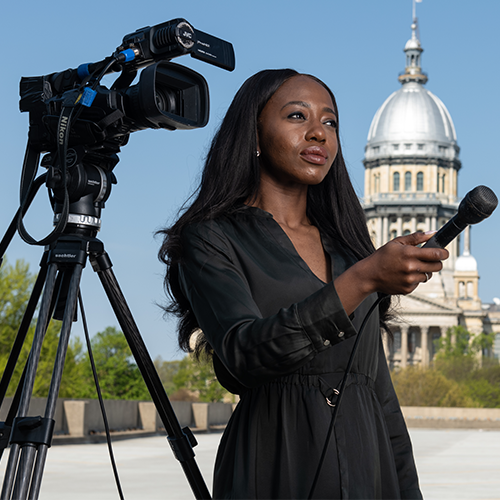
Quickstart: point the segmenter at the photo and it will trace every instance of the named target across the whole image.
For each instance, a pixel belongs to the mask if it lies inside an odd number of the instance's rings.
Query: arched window
[[[400,189],[400,176],[399,172],[394,172],[393,177],[393,191],[399,191]]]
[[[406,236],[412,233],[411,232],[409,229],[405,229],[403,232],[403,236]]]
[[[445,193],[445,177],[446,177],[444,173],[442,176],[442,187],[441,192]]]
[[[418,172],[417,175],[417,191],[423,191],[424,180],[424,176],[423,172]]]
[[[460,281],[459,284],[459,298],[465,298],[465,283],[462,281]]]
[[[411,172],[406,172],[405,175],[405,191],[410,191],[411,189],[412,177]]]
[[[397,232],[396,230],[392,230],[391,233],[391,239],[393,239],[397,237]]]

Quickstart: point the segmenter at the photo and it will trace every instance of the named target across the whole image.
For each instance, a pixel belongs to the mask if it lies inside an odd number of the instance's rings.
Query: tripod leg
[[[190,439],[180,426],[160,379],[122,292],[111,268],[111,261],[105,252],[97,256],[91,254],[90,258],[93,269],[97,271],[105,291],[147,386],[162,421],[167,431],[169,442],[173,449],[175,456],[179,460],[194,494],[197,499],[210,499],[211,497],[198,467],[194,459],[193,445]]]
[[[24,382],[19,409],[19,415],[26,415],[28,411],[42,345],[48,323],[48,319],[56,280],[57,264],[51,264],[48,269],[46,281],[41,303],[40,310],[32,346],[27,365],[26,376]],[[10,450],[8,462],[0,500],[9,500],[10,498],[14,479],[19,460],[20,448],[19,444],[13,443]]]
[[[33,359],[39,360],[39,354],[35,357],[36,351],[35,346],[41,342],[34,342],[28,365],[19,413],[18,429],[14,429],[12,436],[13,446],[19,459],[17,467],[15,483],[12,498],[17,499],[26,499],[30,489],[30,498],[37,498],[40,490],[41,480],[47,452],[52,436],[52,427],[46,423],[52,421],[58,394],[71,330],[71,326],[74,315],[82,270],[82,264],[76,264],[72,271],[70,284],[59,342],[45,412],[45,419],[31,419],[33,427],[30,427],[30,422],[22,422],[22,418],[26,415],[25,402],[26,397],[25,392],[29,390],[28,397],[30,397],[35,377],[28,377],[28,373],[36,372],[36,367],[31,366]],[[41,332],[42,341],[48,324],[46,320],[47,314],[40,314],[39,322],[46,321],[41,328],[37,327],[37,331]],[[42,435],[33,433],[33,429],[41,427],[41,421],[44,425]]]
[[[67,298],[65,310],[53,372],[44,416],[48,419],[53,419],[56,411],[56,404],[58,396],[71,332],[71,328],[76,308],[82,272],[83,268],[81,264],[76,264],[73,270],[69,291]],[[38,448],[38,452],[32,479],[29,497],[34,499],[38,498],[46,458],[49,445],[45,444],[40,444]],[[14,490],[14,498],[16,498]]]
[[[31,295],[9,357],[0,383],[0,405],[3,404],[6,393],[20,355],[21,350],[25,340],[44,285],[47,273],[47,265],[45,257],[42,260],[41,268],[32,291]],[[5,429],[11,429],[14,418],[17,412],[21,395],[21,391],[25,376],[26,370],[26,364],[25,366],[19,384],[9,410],[5,423]],[[8,444],[8,435],[2,440],[0,447],[0,460],[4,451]]]

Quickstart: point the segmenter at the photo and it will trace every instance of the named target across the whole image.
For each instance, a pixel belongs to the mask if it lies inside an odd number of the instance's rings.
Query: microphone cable
[[[103,399],[98,378],[97,371],[93,355],[86,317],[81,292],[78,295],[79,306],[82,318],[82,322],[84,329],[85,338],[93,377],[97,393],[105,430],[108,451],[115,480],[117,487],[120,500],[124,500],[124,497],[113,451],[108,420],[106,413]]]
[[[336,393],[338,396],[334,406],[329,428],[318,466],[308,497],[309,500],[312,499],[320,474],[324,462],[338,412],[338,409],[342,400],[347,379],[351,369],[361,336],[364,331],[369,318],[380,303],[388,295],[380,293],[378,299],[374,302],[365,316],[361,325],[351,352],[345,372],[340,384],[340,386]]]

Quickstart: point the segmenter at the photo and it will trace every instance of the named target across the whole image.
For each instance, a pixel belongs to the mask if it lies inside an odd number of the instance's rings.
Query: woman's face
[[[321,84],[306,76],[298,75],[288,80],[278,89],[265,106],[259,118],[258,145],[260,153],[261,177],[284,186],[303,185],[313,185],[322,182],[330,169],[336,157],[338,149],[337,128],[337,118],[331,96]]]

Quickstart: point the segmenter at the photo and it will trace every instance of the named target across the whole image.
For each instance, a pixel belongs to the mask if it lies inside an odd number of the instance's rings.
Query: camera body
[[[25,230],[20,217],[18,227],[21,237],[30,244],[44,244],[55,239],[68,226],[69,230],[94,235],[100,229],[100,213],[116,180],[113,169],[119,161],[117,153],[128,141],[130,133],[147,128],[174,130],[199,128],[207,125],[209,114],[209,95],[207,82],[201,75],[190,69],[170,62],[174,58],[185,54],[230,71],[235,67],[234,49],[230,43],[194,29],[185,19],[179,18],[151,27],[145,27],[125,36],[113,55],[99,62],[81,65],[77,68],[43,76],[22,78],[20,84],[20,111],[29,113],[28,146],[22,173],[20,194],[22,206],[28,200],[34,181],[41,153],[47,153],[40,164],[47,169],[45,178],[54,212],[54,232],[36,243]],[[98,84],[104,75],[116,72],[121,73],[110,88]],[[139,83],[131,85],[140,69]]]
[[[134,54],[133,60],[113,64],[108,72],[121,72],[121,76],[115,81],[111,89],[103,86],[96,86],[92,105],[81,109],[69,132],[69,146],[84,145],[113,153],[126,144],[130,133],[147,128],[162,128],[170,130],[199,128],[207,125],[209,113],[209,95],[207,82],[201,75],[188,68],[169,62],[173,58],[187,54],[228,70],[234,69],[234,52],[231,44],[195,29],[186,20],[178,18],[152,27],[146,27],[125,36],[116,53],[127,51]],[[77,69],[72,69],[39,77],[23,77],[20,83],[20,111],[30,113],[29,139],[32,147],[39,152],[52,152],[56,150],[59,132],[58,124],[62,108],[76,105],[82,84],[100,71],[105,62],[82,65]],[[129,86],[141,68],[140,81],[135,85]]]

